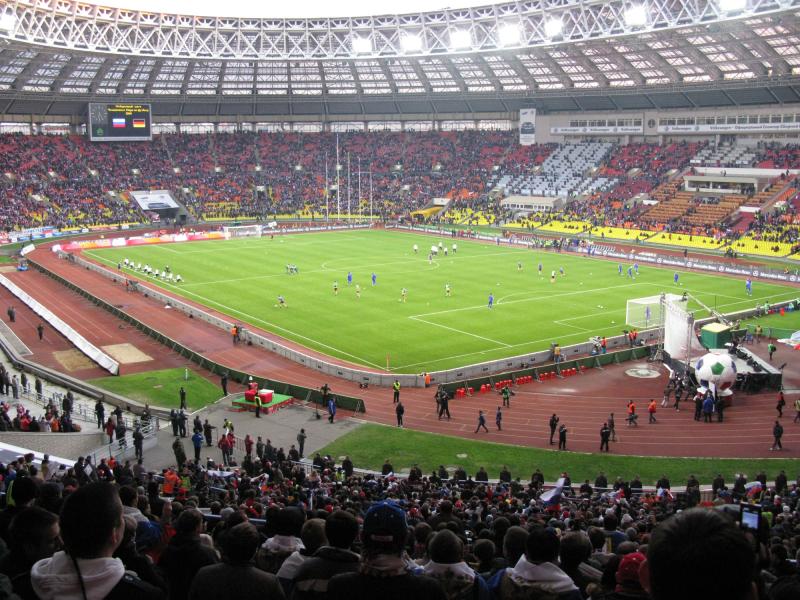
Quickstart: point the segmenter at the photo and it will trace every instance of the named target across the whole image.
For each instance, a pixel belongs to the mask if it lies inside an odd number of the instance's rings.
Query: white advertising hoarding
[[[535,132],[536,108],[520,109],[519,130],[519,141],[520,145],[534,145],[536,142]]]

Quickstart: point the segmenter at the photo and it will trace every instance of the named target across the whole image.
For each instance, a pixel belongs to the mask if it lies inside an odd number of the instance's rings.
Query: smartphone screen
[[[751,506],[741,505],[740,511],[741,523],[742,528],[751,529],[758,532],[761,513],[761,508]]]

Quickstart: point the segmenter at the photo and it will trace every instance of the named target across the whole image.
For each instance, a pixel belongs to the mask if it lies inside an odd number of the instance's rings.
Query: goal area
[[[626,307],[626,324],[637,329],[645,329],[653,327],[660,327],[664,325],[664,309],[662,303],[662,299],[667,302],[680,300],[680,296],[673,294],[661,294],[657,295],[627,300]]]
[[[253,225],[229,226],[223,226],[223,231],[226,240],[227,239],[249,237],[260,237],[262,234],[262,226],[258,223]]]

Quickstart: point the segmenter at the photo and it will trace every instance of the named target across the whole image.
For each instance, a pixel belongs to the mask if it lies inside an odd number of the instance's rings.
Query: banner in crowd
[[[526,108],[520,110],[519,129],[519,141],[520,145],[532,145],[536,143],[536,130],[535,126],[536,118],[536,108]]]

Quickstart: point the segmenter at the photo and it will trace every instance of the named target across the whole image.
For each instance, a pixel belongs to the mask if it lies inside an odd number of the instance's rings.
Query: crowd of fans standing
[[[800,540],[799,486],[780,472],[772,484],[759,472],[757,494],[741,475],[728,487],[720,475],[714,482],[714,501],[702,502],[696,478],[690,477],[685,493],[672,493],[668,478],[660,479],[658,493],[644,493],[639,480],[609,482],[601,473],[594,483],[573,484],[565,472],[556,489],[544,491],[542,473],[536,470],[528,483],[504,475],[495,483],[476,480],[443,468],[427,477],[415,466],[407,477],[356,472],[348,458],[337,468],[329,457],[315,456],[312,468],[289,461],[255,460],[247,470],[219,470],[212,462],[202,467],[190,460],[160,474],[148,473],[141,464],[77,461],[73,467],[55,469],[47,460],[39,467],[24,457],[0,468],[7,506],[0,513],[0,581],[6,597],[54,599],[149,598],[193,599],[218,598],[394,598],[536,600],[720,598],[735,600],[797,598],[800,591],[796,557]],[[736,503],[750,503],[763,511],[757,527],[741,529]]]

